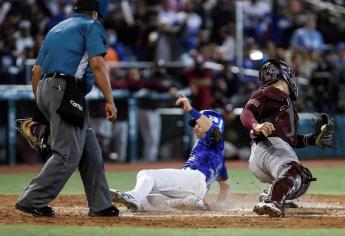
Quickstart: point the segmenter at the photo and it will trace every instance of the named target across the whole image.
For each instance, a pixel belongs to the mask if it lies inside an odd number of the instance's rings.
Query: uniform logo
[[[283,111],[287,109],[289,107],[286,105],[284,105],[280,107],[279,111]]]
[[[83,111],[83,107],[79,104],[73,100],[70,100],[70,104],[74,107],[78,109],[79,111]]]
[[[188,160],[190,160],[191,161],[196,159],[196,156],[193,154],[191,154]]]
[[[260,102],[258,100],[254,99],[250,99],[247,104],[250,105],[251,104],[255,106],[255,107],[259,107],[260,106]]]
[[[212,122],[217,123],[218,123],[219,119],[217,117],[210,115],[208,117]]]

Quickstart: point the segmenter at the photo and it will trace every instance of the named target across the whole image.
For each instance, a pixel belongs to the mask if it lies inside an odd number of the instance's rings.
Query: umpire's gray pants
[[[265,141],[260,142],[257,144],[253,143],[251,150],[251,155],[249,161],[249,168],[252,173],[262,182],[271,184],[274,180],[279,178],[286,172],[289,167],[285,164],[292,161],[299,162],[298,158],[295,152],[291,146],[286,142],[282,139],[278,137],[270,137]]]
[[[111,195],[105,175],[103,162],[100,147],[93,131],[90,127],[88,115],[85,120],[84,127],[81,129],[64,122],[56,112],[61,102],[65,88],[66,83],[63,79],[55,78],[48,78],[39,82],[37,93],[37,103],[39,108],[49,121],[51,134],[52,144],[51,146],[53,153],[36,177],[32,181],[18,199],[18,204],[28,207],[43,207],[48,205],[51,201],[55,199],[77,167],[79,168],[85,191],[89,207],[94,211],[99,211],[112,206]]]

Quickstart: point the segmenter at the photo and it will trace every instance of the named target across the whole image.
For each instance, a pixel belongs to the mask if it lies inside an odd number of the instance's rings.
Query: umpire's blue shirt
[[[228,175],[227,170],[225,163],[224,156],[224,141],[222,138],[215,147],[212,143],[211,136],[212,131],[215,127],[214,123],[213,126],[199,139],[195,145],[192,150],[189,158],[185,164],[184,168],[196,169],[203,173],[206,177],[207,188],[216,180],[219,181],[224,181],[228,179]]]
[[[61,22],[49,31],[41,48],[35,64],[42,66],[42,75],[57,72],[61,73],[81,79],[87,78],[87,83],[88,91],[91,90],[93,83],[93,76],[89,68],[88,62],[90,58],[100,55],[105,55],[106,51],[107,34],[100,22],[80,13],[73,13],[70,18]]]

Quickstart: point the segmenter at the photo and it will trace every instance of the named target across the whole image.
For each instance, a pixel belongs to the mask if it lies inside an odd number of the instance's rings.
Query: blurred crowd
[[[234,122],[233,109],[243,106],[251,92],[259,86],[256,76],[252,73],[240,75],[233,67],[237,66],[236,17],[236,0],[124,0],[120,1],[110,0],[109,13],[102,21],[108,33],[109,48],[105,59],[110,62],[152,62],[151,67],[137,68],[125,68],[111,67],[112,89],[125,89],[135,93],[142,89],[173,93],[182,88],[190,88],[193,105],[199,110],[210,108],[221,109],[228,123]],[[270,57],[279,58],[289,62],[295,70],[300,82],[300,96],[297,102],[298,112],[328,112],[332,114],[345,112],[345,72],[345,21],[344,0],[322,1],[292,0],[243,0],[243,63],[242,68],[257,70],[264,61]],[[55,25],[70,15],[74,0],[29,0],[25,1],[15,0],[0,0],[0,84],[25,84],[29,82],[26,75],[26,59],[35,58],[46,33]],[[155,120],[156,124],[160,122],[155,110],[160,104],[147,101],[139,104],[142,120]],[[145,150],[145,159],[153,160],[158,150]],[[224,135],[231,142],[238,140],[233,129]],[[124,122],[117,127],[119,133],[126,133],[127,126]],[[150,137],[145,139],[156,144],[160,142],[151,138],[160,134],[160,129]],[[121,113],[122,108],[125,112],[126,105],[119,105]],[[327,7],[319,2],[328,2]],[[142,129],[151,129],[147,124]],[[127,137],[122,137],[123,142],[127,142]],[[123,121],[128,117],[120,117]],[[121,150],[116,153],[126,152]]]
[[[109,44],[107,60],[125,62],[142,61],[165,62],[180,61],[182,65],[194,65],[193,69],[177,67],[168,69],[174,79],[174,84],[190,87],[200,109],[208,107],[224,107],[229,103],[234,107],[241,107],[249,94],[257,85],[255,76],[234,74],[230,67],[236,64],[236,0],[129,0],[127,1],[110,1],[109,12],[103,23],[109,34]],[[299,110],[313,112],[327,111],[332,113],[345,111],[345,104],[342,92],[344,85],[345,32],[343,0],[326,1],[332,3],[330,8],[326,8],[317,1],[286,0],[243,0],[244,58],[242,67],[249,69],[258,69],[262,62],[269,57],[281,58],[292,64],[297,74],[301,79],[301,97],[298,103]],[[26,59],[36,57],[45,34],[55,25],[70,15],[74,0],[32,0],[24,1],[14,0],[10,1],[0,0],[0,84],[17,84],[28,83],[25,72]],[[223,69],[204,66],[205,62],[221,63]],[[124,73],[114,69],[113,74],[114,79],[120,78]]]

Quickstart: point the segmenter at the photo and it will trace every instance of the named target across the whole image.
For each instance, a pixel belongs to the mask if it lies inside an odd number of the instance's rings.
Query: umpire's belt
[[[77,82],[77,78],[75,78],[75,77],[64,74],[63,73],[55,72],[56,73],[51,73],[45,74],[42,76],[42,80],[49,78],[59,78],[63,79],[67,81],[72,81]]]

